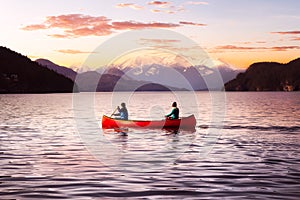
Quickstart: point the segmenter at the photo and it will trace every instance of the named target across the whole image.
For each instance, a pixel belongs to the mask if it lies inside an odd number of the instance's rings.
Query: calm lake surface
[[[134,198],[143,199],[299,199],[300,195],[300,93],[267,92],[223,93],[198,92],[192,95],[186,92],[174,94],[170,92],[141,92],[133,94],[125,93],[95,93],[95,99],[93,93],[67,94],[22,94],[0,95],[1,112],[0,121],[0,199],[107,199],[121,197],[130,199]],[[126,101],[131,119],[159,119],[169,112],[173,100],[178,102],[181,116],[196,114],[197,126],[195,131],[181,130],[177,131],[156,129],[130,129],[119,132],[101,129],[101,118],[103,114],[110,115],[114,109],[122,101]]]

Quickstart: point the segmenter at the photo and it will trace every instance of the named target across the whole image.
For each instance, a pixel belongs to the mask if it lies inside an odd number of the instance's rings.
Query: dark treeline
[[[226,83],[225,86],[226,91],[300,91],[300,57],[286,64],[282,64],[274,62],[262,62],[253,64],[243,73],[238,74],[236,78]]]
[[[73,91],[74,83],[71,79],[65,77],[47,68],[42,66],[26,57],[5,47],[0,47],[0,93],[56,93],[71,92]]]

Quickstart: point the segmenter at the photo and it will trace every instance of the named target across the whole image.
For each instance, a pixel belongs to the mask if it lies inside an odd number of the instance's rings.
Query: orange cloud
[[[107,18],[104,16],[100,16],[96,17],[87,15],[77,14],[68,14],[70,15],[48,16],[44,22],[40,24],[30,25],[23,27],[22,29],[27,31],[31,31],[43,29],[49,29],[58,28],[63,30],[64,33],[48,35],[55,38],[71,38],[85,36],[105,36],[110,34],[114,32],[114,30],[125,30],[130,29],[132,30],[148,28],[172,28],[180,26],[181,24],[168,23],[154,22],[144,23],[142,22],[128,21],[112,22],[112,20]]]
[[[57,50],[57,52],[69,54],[82,54],[89,53],[87,54],[92,53],[96,53],[94,52],[89,52],[77,50],[67,49],[60,49],[62,50]]]
[[[180,21],[179,23],[184,25],[188,25],[199,26],[207,26],[207,24],[197,23],[192,22]]]
[[[148,2],[148,5],[163,6],[165,6],[171,4],[170,2],[164,1],[150,1],[152,2]]]
[[[255,43],[260,44],[264,44],[268,42],[264,41],[258,41]]]
[[[155,9],[151,9],[151,12],[156,13],[162,12],[162,10]]]
[[[290,34],[294,35],[297,34],[295,35],[300,34],[300,31],[280,31],[278,32],[270,32],[273,34],[277,34],[288,35],[286,34],[290,35]]]
[[[115,6],[118,8],[124,8],[128,7],[136,10],[140,10],[144,8],[143,7],[136,4],[130,3],[120,3]]]
[[[296,41],[300,41],[300,37],[295,37],[291,40]]]
[[[48,36],[55,38],[67,38],[72,37],[65,34],[49,34]]]
[[[175,14],[177,12],[169,10],[168,10],[164,12],[167,12],[165,13],[171,14]]]

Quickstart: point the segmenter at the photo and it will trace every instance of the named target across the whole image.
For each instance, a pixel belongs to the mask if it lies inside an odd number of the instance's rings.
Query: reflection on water
[[[93,132],[87,119],[85,132],[93,142],[90,146],[98,150],[105,146],[101,138],[105,138],[113,148],[104,154],[100,152],[91,154],[83,143],[73,120],[72,94],[14,95],[0,95],[1,102],[0,129],[0,193],[1,199],[52,199],[58,198],[81,199],[101,199],[105,197],[112,197],[176,199],[190,198],[197,199],[299,199],[300,131],[300,98],[300,93],[227,93],[227,112],[224,125],[221,130],[210,122],[210,95],[206,91],[195,94],[199,100],[196,132],[180,130],[157,130],[129,129],[100,131],[100,120],[103,114],[110,114],[113,106],[107,104],[111,93],[98,93],[95,100],[98,132]],[[165,114],[169,109],[169,100],[172,95],[168,93],[138,93],[132,98],[138,105],[129,104],[128,108],[132,117],[137,119],[140,115],[153,117],[153,109],[148,105],[156,105],[160,101],[164,102],[159,106]],[[183,116],[192,113],[195,108],[181,109]],[[214,135],[219,137],[215,143],[208,139]],[[110,159],[118,162],[109,163],[101,161]],[[146,95],[153,98],[142,98]]]

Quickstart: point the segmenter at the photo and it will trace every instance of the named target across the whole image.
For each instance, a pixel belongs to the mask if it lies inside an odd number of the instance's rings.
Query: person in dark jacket
[[[121,108],[118,106],[117,108],[119,113],[114,114],[114,116],[120,116],[119,119],[126,120],[128,120],[128,111],[126,107],[126,104],[125,103],[121,103]]]
[[[164,116],[168,118],[171,119],[179,119],[179,109],[177,107],[177,103],[175,102],[173,102],[172,107],[172,111],[168,114]]]

